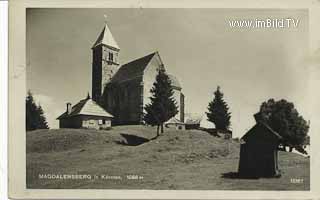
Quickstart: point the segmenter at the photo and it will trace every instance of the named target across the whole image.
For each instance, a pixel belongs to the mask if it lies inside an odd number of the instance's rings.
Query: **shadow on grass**
[[[126,140],[118,141],[115,143],[128,146],[137,146],[145,143],[150,141],[149,139],[142,137],[134,135],[127,134],[123,133],[119,134]]]
[[[119,144],[127,146],[136,146],[149,142],[158,138],[159,136],[159,135],[154,137],[150,139],[149,139],[142,137],[134,135],[123,133],[119,134],[126,140],[118,141],[115,142],[118,144]]]
[[[257,179],[260,177],[254,176],[242,176],[237,172],[227,172],[229,173],[224,173],[220,176],[223,178],[230,179]]]
[[[204,128],[202,128],[198,129],[208,133],[209,134],[215,137],[216,137],[220,138],[221,136],[217,133],[216,129]]]

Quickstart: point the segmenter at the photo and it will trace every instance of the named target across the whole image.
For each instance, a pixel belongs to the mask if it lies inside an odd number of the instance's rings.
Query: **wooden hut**
[[[62,128],[77,128],[98,129],[96,130],[103,129],[107,129],[111,128],[111,123],[113,116],[110,114],[90,98],[89,94],[87,98],[82,100],[75,105],[71,107],[71,103],[67,103],[67,108],[65,112],[57,118],[59,121],[59,127]]]
[[[254,178],[265,177],[277,177],[281,175],[278,168],[278,148],[281,137],[278,133],[273,130],[266,124],[258,121],[255,126],[248,131],[241,139],[240,155],[239,168],[239,173],[240,177]]]

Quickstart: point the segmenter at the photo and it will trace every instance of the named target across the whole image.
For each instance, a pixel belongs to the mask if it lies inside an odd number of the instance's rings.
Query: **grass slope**
[[[107,131],[84,130],[76,129],[42,130],[27,132],[27,188],[76,188],[131,189],[182,189],[189,190],[193,189],[202,190],[309,190],[309,159],[296,154],[285,152],[279,152],[279,163],[282,174],[282,178],[258,179],[240,179],[222,178],[223,173],[237,172],[239,157],[239,143],[231,140],[226,140],[214,137],[202,131],[194,130],[177,131],[173,130],[168,130],[161,136],[155,140],[146,141],[154,137],[156,133],[154,128],[141,126],[119,126]],[[39,174],[80,174],[120,176],[121,180],[103,179],[81,180],[38,179]],[[303,183],[291,183],[291,178],[303,179]],[[128,179],[126,175],[139,175],[140,179]]]

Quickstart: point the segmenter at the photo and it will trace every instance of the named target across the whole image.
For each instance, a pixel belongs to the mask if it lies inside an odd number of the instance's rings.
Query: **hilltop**
[[[157,139],[153,139],[156,134],[155,128],[144,126],[117,126],[108,131],[102,131],[79,129],[40,130],[27,132],[27,188],[82,188],[125,189],[176,189],[227,190],[309,190],[309,158],[289,152],[279,152],[279,166],[282,171],[282,178],[256,179],[235,179],[224,175],[231,174],[237,171],[239,158],[239,142],[232,140],[225,140],[221,138],[214,137],[203,131],[197,130],[168,130]],[[93,180],[75,180],[39,179],[39,174],[86,174],[104,176]],[[291,183],[291,178],[298,179],[303,179],[303,183]]]

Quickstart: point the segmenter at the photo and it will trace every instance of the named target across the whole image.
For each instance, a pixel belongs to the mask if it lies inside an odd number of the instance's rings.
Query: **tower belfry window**
[[[113,61],[113,53],[109,52],[109,61]]]

